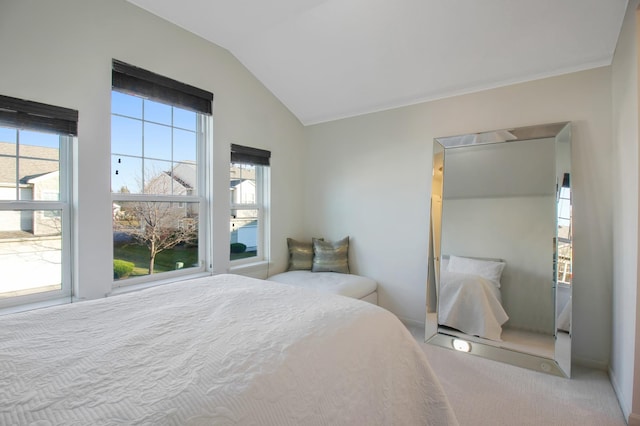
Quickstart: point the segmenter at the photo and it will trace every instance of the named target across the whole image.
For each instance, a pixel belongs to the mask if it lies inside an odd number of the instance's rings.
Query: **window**
[[[209,136],[212,94],[114,60],[113,73],[111,138],[111,175],[114,265],[114,287],[194,272],[202,271],[206,268],[209,249],[209,192],[206,176],[210,167]]]
[[[266,260],[265,245],[268,226],[268,217],[267,213],[270,152],[263,150],[237,145],[231,145],[230,183],[230,202],[231,206],[230,225],[230,260],[240,264],[243,259],[245,261]]]
[[[568,181],[569,179],[567,174],[563,183],[559,190],[557,206],[558,220],[558,245],[557,247],[558,283],[562,283],[567,285],[571,284],[572,278],[572,246],[571,235],[572,237],[571,220],[572,211],[571,202],[571,189]]]
[[[0,282],[0,307],[5,307],[71,296],[71,240],[70,236],[71,220],[71,146],[73,138],[77,133],[77,111],[4,96],[0,96],[0,268],[2,275]]]

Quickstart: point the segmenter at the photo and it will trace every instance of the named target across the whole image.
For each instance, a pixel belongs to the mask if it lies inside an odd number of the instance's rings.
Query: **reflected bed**
[[[222,424],[298,425],[313,424],[457,424],[451,408],[419,345],[394,315],[374,305],[349,298],[312,292],[282,284],[232,275],[221,275],[190,280],[107,298],[0,317],[0,424],[133,424],[156,425]]]
[[[502,325],[509,319],[501,304],[500,290],[488,280],[480,276],[464,273],[444,271],[441,274],[441,283],[439,299],[438,323],[461,331],[467,334],[501,342]]]
[[[505,263],[498,259],[484,259],[453,256],[444,256],[442,262],[438,303],[438,324],[453,328],[470,335],[501,342],[502,326],[509,318],[502,305],[501,288],[501,278]]]

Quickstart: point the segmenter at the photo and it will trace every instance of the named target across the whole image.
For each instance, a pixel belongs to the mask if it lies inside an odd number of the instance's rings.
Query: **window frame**
[[[61,246],[60,253],[61,258],[60,271],[60,289],[40,291],[24,294],[0,298],[0,309],[9,309],[27,305],[35,305],[71,301],[73,284],[72,279],[73,255],[73,160],[72,148],[77,140],[77,131],[78,111],[69,109],[0,95],[0,127],[16,130],[16,161],[20,161],[20,136],[22,131],[30,131],[55,135],[58,139],[58,200],[20,200],[19,196],[20,186],[16,169],[16,200],[0,200],[0,211],[24,211],[37,212],[60,211],[60,242]]]
[[[235,145],[231,145],[232,157],[230,163],[230,172],[234,164],[240,164],[251,165],[255,167],[255,179],[256,195],[254,203],[236,203],[230,198],[230,230],[233,217],[232,212],[240,210],[257,210],[257,239],[256,256],[236,259],[231,260],[231,252],[229,255],[230,264],[232,268],[255,263],[263,262],[269,260],[269,254],[268,249],[269,245],[270,223],[269,207],[270,199],[270,157],[271,153],[269,151]],[[233,155],[239,153],[239,155]]]
[[[114,59],[112,63],[112,91],[167,105],[196,113],[196,145],[197,195],[182,195],[138,194],[111,192],[112,205],[118,202],[169,202],[185,205],[192,203],[198,203],[198,266],[150,274],[119,280],[113,278],[112,291],[135,289],[170,282],[186,276],[196,276],[212,270],[212,230],[211,222],[213,209],[211,177],[212,161],[212,108],[213,94],[208,92]],[[169,127],[173,130],[181,128],[172,122]],[[155,122],[141,117],[142,124]],[[150,156],[145,158],[144,151],[139,158],[153,160]],[[111,106],[111,116],[117,115],[123,117],[128,117],[122,114],[114,114]]]
[[[567,237],[562,237],[557,234],[556,256],[557,270],[557,284],[563,286],[571,286],[573,274],[572,267],[572,193],[570,185],[563,182],[562,186],[558,188],[558,196],[556,206],[557,212],[558,230],[560,227],[560,222],[567,224]],[[568,254],[563,254],[561,249],[569,246]],[[569,280],[566,279],[568,275]]]
[[[111,192],[111,203],[128,202],[156,202],[161,203],[170,202],[179,204],[198,203],[198,266],[132,277],[125,280],[112,279],[112,289],[127,288],[141,284],[147,284],[184,276],[202,273],[211,268],[211,262],[207,260],[210,252],[210,216],[211,208],[208,202],[211,198],[209,180],[206,175],[211,166],[208,137],[211,133],[211,117],[197,112],[196,138],[197,144],[196,154],[198,195],[162,195],[156,194]],[[130,92],[126,95],[136,96]],[[139,158],[144,159],[144,154]],[[171,105],[177,108],[180,106]],[[113,91],[118,91],[114,87]]]

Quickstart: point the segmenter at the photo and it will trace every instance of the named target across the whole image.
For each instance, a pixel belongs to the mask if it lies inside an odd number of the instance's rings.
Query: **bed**
[[[451,256],[451,259],[444,259],[440,275],[440,285],[438,297],[438,324],[459,330],[467,334],[501,342],[502,326],[509,318],[501,303],[500,278],[505,263],[497,261],[466,258]]]
[[[0,425],[36,424],[147,425],[250,425],[457,424],[449,404],[421,349],[397,317],[381,308],[358,300],[235,275],[225,274],[174,283],[112,297],[0,317]]]

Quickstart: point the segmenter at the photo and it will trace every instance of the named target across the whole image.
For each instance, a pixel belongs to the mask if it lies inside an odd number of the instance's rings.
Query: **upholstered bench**
[[[269,277],[268,280],[329,293],[337,294],[362,300],[375,304],[377,304],[377,283],[372,279],[358,275],[332,272],[315,272],[304,270],[296,270],[280,273]]]
[[[350,273],[348,260],[349,236],[338,241],[332,242],[317,238],[309,242],[301,242],[287,237],[289,256],[288,271],[271,276],[268,280],[282,283],[350,297],[377,304],[377,283],[372,279]]]

